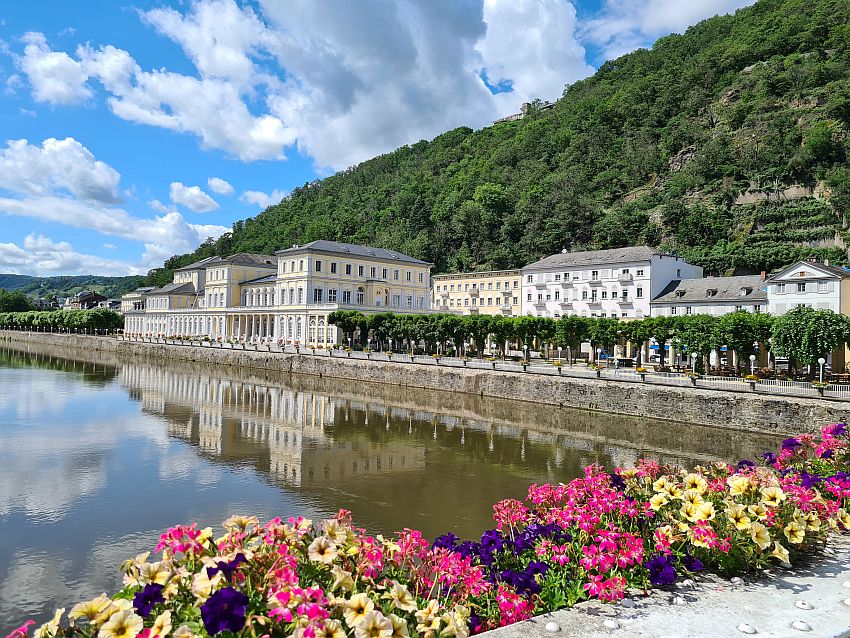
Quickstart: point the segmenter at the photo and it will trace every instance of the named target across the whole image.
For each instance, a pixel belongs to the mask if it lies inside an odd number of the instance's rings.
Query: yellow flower
[[[42,625],[36,631],[34,635],[35,638],[53,638],[56,634],[59,628],[59,624],[62,616],[66,608],[56,609],[56,611],[53,618]]]
[[[770,546],[771,542],[770,536],[767,527],[761,523],[755,521],[750,528],[750,534],[753,541],[759,548],[760,551],[764,551]]]
[[[197,638],[196,634],[185,624],[179,627],[173,634],[173,638]]]
[[[696,490],[700,495],[704,494],[707,489],[708,485],[707,481],[700,475],[696,473],[688,473],[683,480],[684,486],[686,490]]]
[[[354,596],[349,600],[344,602],[344,608],[343,613],[345,620],[349,627],[354,628],[362,622],[368,613],[375,609],[375,604],[365,593],[361,593]]]
[[[308,556],[310,560],[326,564],[332,563],[338,555],[336,546],[332,540],[326,536],[320,536],[315,538],[308,548]]]
[[[138,581],[140,585],[153,584],[165,585],[168,581],[171,575],[170,565],[164,561],[152,563],[146,563],[142,565],[139,571]]]
[[[388,617],[392,623],[393,631],[391,638],[409,638],[409,632],[407,622],[406,620],[394,614],[390,614]]]
[[[782,501],[786,500],[786,496],[780,487],[773,486],[769,487],[761,488],[761,502],[768,507],[778,507]]]
[[[415,600],[406,586],[396,581],[392,581],[392,586],[382,597],[391,600],[392,607],[411,612],[416,611],[417,607]]]
[[[392,622],[379,611],[373,610],[366,614],[361,622],[355,626],[355,638],[391,638],[393,631]]]
[[[347,528],[341,524],[337,519],[328,519],[321,524],[324,532],[334,543],[341,544],[347,540]]]
[[[246,531],[249,526],[258,525],[259,522],[256,516],[249,516],[251,517],[233,515],[223,522],[223,526],[230,531],[237,531],[242,532]]]
[[[166,610],[156,618],[151,629],[151,634],[158,636],[161,638],[166,638],[172,630],[172,624],[171,611]]]
[[[94,624],[102,624],[110,619],[115,614],[125,611],[132,611],[133,607],[131,601],[124,599],[118,599],[110,602],[110,603],[96,619]]]
[[[656,492],[662,492],[667,490],[672,484],[665,475],[656,480],[653,484],[653,490]]]
[[[346,633],[340,621],[335,619],[325,619],[321,629],[317,630],[316,638],[346,638]]]
[[[736,505],[726,509],[726,514],[729,519],[734,525],[737,530],[742,531],[749,529],[751,521],[747,515],[744,506]]]
[[[850,529],[850,515],[841,507],[837,512],[836,517],[840,525],[845,529]]]
[[[671,484],[669,488],[666,490],[666,494],[672,499],[682,499],[683,492],[678,486]]]
[[[649,502],[652,510],[657,511],[663,506],[669,502],[666,496],[662,493],[657,493],[650,498]]]
[[[349,591],[354,588],[354,583],[351,572],[346,571],[337,565],[331,567],[331,575],[335,578],[329,590],[334,591],[338,589],[342,591]]]
[[[400,546],[394,541],[385,539],[382,535],[378,534],[376,537],[379,542],[381,542],[384,548],[387,555],[392,556],[396,553],[401,550]]]
[[[734,475],[727,478],[726,482],[729,487],[729,493],[733,496],[737,496],[745,494],[749,490],[751,483],[749,477],[738,475]]]
[[[679,513],[683,518],[692,523],[697,521],[696,515],[697,509],[695,505],[685,502],[681,508]]]
[[[99,629],[98,638],[134,638],[140,633],[143,628],[143,619],[128,609],[115,614]]]
[[[203,568],[193,576],[191,587],[191,591],[199,602],[204,602],[211,596],[213,589],[225,578],[221,572],[216,572],[212,578],[208,577],[207,568]]]
[[[423,609],[416,611],[415,615],[416,619],[420,624],[417,628],[425,625],[427,629],[432,624],[434,620],[437,620],[437,627],[439,627],[439,621],[438,617],[440,606],[438,601],[431,599]]]
[[[695,490],[685,490],[682,496],[683,502],[696,506],[701,505],[704,501],[704,500],[699,492]]]
[[[820,527],[820,520],[816,512],[812,511],[805,515],[805,527],[806,531],[819,531]]]
[[[767,517],[767,510],[764,505],[758,504],[753,505],[749,505],[747,509],[751,516],[755,517],[759,520],[765,520]]]
[[[778,541],[774,541],[774,548],[770,555],[778,559],[782,562],[786,564],[790,564],[789,558],[789,554],[788,550],[781,545]]]
[[[468,614],[465,614],[466,608],[459,604],[453,611],[443,614],[441,620],[447,626],[441,632],[441,636],[460,638],[467,638],[469,634],[468,625]]]
[[[801,525],[795,521],[791,521],[783,530],[788,542],[792,544],[801,544],[805,536],[805,531],[802,525]]]
[[[105,593],[89,601],[79,603],[72,608],[69,614],[69,619],[74,620],[81,618],[85,618],[90,622],[94,621],[112,602]]]
[[[213,531],[212,527],[207,527],[202,529],[200,535],[195,539],[199,544],[204,545],[208,540],[212,539],[213,535]]]
[[[695,516],[696,520],[713,520],[715,517],[715,509],[713,503],[709,502],[704,502],[696,506]]]

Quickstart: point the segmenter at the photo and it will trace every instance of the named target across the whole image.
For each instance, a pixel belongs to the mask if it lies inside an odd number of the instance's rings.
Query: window
[[[554,298],[557,302],[559,300],[560,294],[559,296],[560,291],[556,290],[554,293]]]
[[[591,280],[593,281],[597,281],[599,278],[599,272],[598,270],[595,270],[591,271]]]
[[[316,260],[315,263],[315,272],[322,272],[322,261],[320,260]]]
[[[530,302],[532,301],[532,293],[529,292],[527,296],[527,301]]]
[[[546,301],[551,301],[551,296],[550,294],[546,294]]]
[[[392,300],[392,305],[398,307],[400,304],[400,295],[393,295]],[[450,305],[453,305],[453,300],[454,299],[450,300]]]
[[[512,303],[513,305],[517,305],[518,303],[518,299],[517,297],[513,297],[512,299]]]
[[[406,281],[408,282],[412,282],[412,272],[410,271],[406,271]]]
[[[623,273],[621,274],[629,274],[630,271],[629,268],[623,268],[621,272]]]
[[[345,264],[345,274],[350,276],[352,273],[352,268],[351,264]]]
[[[607,291],[603,290],[601,294],[601,298],[603,299],[607,299],[608,293]]]
[[[778,283],[777,285],[776,283],[776,293],[779,294],[784,294],[786,291],[786,284],[782,283]]]
[[[455,291],[455,286],[456,285],[452,284],[450,286],[450,291],[453,292]]]
[[[295,272],[295,262],[293,259],[290,263],[290,272]]]
[[[637,269],[636,274],[636,276],[641,277],[645,276],[644,275],[644,270],[642,269]]]
[[[691,315],[692,313],[692,308],[691,306],[687,306],[685,309],[685,314],[687,315]]]
[[[759,314],[762,312],[762,306],[758,304],[755,304],[753,308],[754,313]]]
[[[557,272],[554,276],[554,280],[555,282],[559,282],[561,277],[562,276],[558,273]]]
[[[304,303],[304,289],[299,287],[298,290],[297,300],[298,304],[300,304]]]
[[[671,307],[670,312],[671,315],[677,315],[677,308],[675,307]]]
[[[739,312],[744,310],[743,306],[739,305],[736,305],[734,308],[735,312]]]
[[[317,288],[315,289],[314,290],[314,303],[322,303],[323,299],[323,291],[321,288]]]
[[[342,293],[342,303],[345,304],[351,304],[351,291],[349,290],[343,290]]]
[[[370,267],[370,277],[371,279],[375,279],[376,277],[376,267]]]
[[[586,300],[588,299],[588,295],[587,290],[583,290],[582,293],[582,300]]]
[[[518,288],[518,281],[515,280],[513,283],[513,287],[514,289]]]
[[[487,288],[488,290],[492,290],[493,288],[493,286],[492,282],[488,282]]]
[[[537,299],[538,301],[538,303],[541,303],[543,301],[543,297],[542,293],[538,293]]]
[[[621,297],[623,301],[627,301],[628,296],[628,292],[627,289],[623,289],[621,292]]]
[[[418,274],[418,282],[420,283],[424,283],[424,273],[420,272]]]
[[[299,260],[299,272],[303,272],[304,270],[304,260]]]
[[[469,299],[464,299],[464,306],[469,306]]]
[[[806,283],[804,282],[798,282],[797,285],[797,291],[798,293],[802,293],[806,292]]]
[[[406,297],[407,307],[411,309],[413,300],[412,296],[408,296]]]
[[[496,281],[496,290],[500,290],[500,288],[501,282]],[[507,289],[507,284],[506,287]]]
[[[337,297],[338,293],[337,289],[328,289],[328,302],[335,303],[337,302]]]
[[[337,272],[337,262],[331,262],[330,267],[330,273],[332,274],[336,274]]]
[[[363,277],[364,275],[364,267],[363,265],[359,265],[358,268],[358,275],[359,277]]]
[[[681,269],[677,269],[676,272],[676,276],[677,278],[681,278]]]
[[[294,289],[290,288],[289,291],[289,303],[290,305],[294,304],[294,296],[295,292]]]
[[[383,268],[382,271],[382,279],[386,280],[387,278],[388,280],[388,270],[387,268]]]
[[[493,304],[492,298],[490,297],[488,297],[487,300],[487,304],[488,306],[492,306]]]
[[[363,288],[362,287],[358,287],[356,297],[356,303],[359,305],[363,305],[365,300],[365,292]]]
[[[570,280],[569,277],[570,273],[568,272],[564,272],[563,274],[563,278],[565,282],[568,282]]]
[[[826,292],[829,290],[829,286],[828,282],[818,282],[817,287],[818,292]]]
[[[472,306],[476,306],[477,299],[476,298],[472,298]]]
[[[527,278],[527,283],[533,283],[533,275],[528,275]]]
[[[393,272],[393,279],[397,281],[398,279],[399,281],[399,271],[400,270],[396,269]]]
[[[636,298],[640,299],[643,298],[643,288],[641,287],[637,287],[636,290]]]

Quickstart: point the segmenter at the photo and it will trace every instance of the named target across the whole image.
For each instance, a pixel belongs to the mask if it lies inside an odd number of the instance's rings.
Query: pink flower
[[[24,624],[17,628],[12,631],[6,638],[26,638],[27,636],[29,627],[35,624],[35,620],[27,620]]]

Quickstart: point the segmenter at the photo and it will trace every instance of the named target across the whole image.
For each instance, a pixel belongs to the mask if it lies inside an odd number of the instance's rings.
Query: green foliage
[[[817,180],[846,170],[848,119],[850,115],[850,5],[844,0],[763,0],[730,16],[717,16],[689,28],[685,34],[662,38],[649,50],[640,50],[604,64],[594,76],[570,85],[554,108],[533,111],[522,120],[497,124],[477,131],[462,127],[375,158],[327,178],[298,187],[285,200],[234,226],[232,233],[206,242],[193,254],[174,257],[146,278],[152,286],[169,282],[172,269],[204,257],[241,251],[268,252],[293,244],[323,238],[392,248],[435,263],[436,271],[513,268],[566,247],[573,249],[612,247],[645,243],[671,249],[714,273],[769,271],[801,258],[816,257],[847,263],[843,249],[811,245],[840,232],[847,208],[845,186],[836,189],[833,204],[820,201],[817,221],[808,213],[812,198],[747,206],[732,203],[745,190],[774,192],[792,184],[813,186]],[[775,224],[788,224],[781,232],[761,229],[756,216],[769,211]],[[794,224],[801,217],[813,218],[808,227]]]
[[[28,297],[23,292],[17,291],[10,292],[0,288],[0,313],[28,311],[33,309],[33,305]]]
[[[112,277],[92,275],[73,276],[37,277],[25,275],[9,274],[0,274],[0,289],[5,289],[9,291],[18,291],[32,297],[39,297],[48,299],[52,297],[70,297],[83,290],[96,292],[109,298],[117,298],[139,286],[142,278],[138,276]],[[170,277],[166,283],[170,283]]]
[[[102,308],[87,310],[69,310],[10,312],[0,313],[0,326],[19,329],[55,331],[60,330],[80,331],[105,330],[117,330],[123,327],[123,316],[111,310]]]
[[[800,363],[813,365],[817,363],[818,358],[825,357],[836,349],[842,347],[850,341],[850,320],[845,316],[825,309],[815,310],[809,307],[799,307],[775,319],[772,329],[773,350],[777,355],[786,357]]]

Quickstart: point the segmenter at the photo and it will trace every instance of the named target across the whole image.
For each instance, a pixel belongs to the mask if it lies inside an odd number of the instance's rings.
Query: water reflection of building
[[[334,427],[337,414],[342,411],[348,414],[351,409],[348,401],[321,394],[200,375],[190,375],[159,367],[132,364],[120,366],[119,374],[120,381],[139,399],[144,410],[167,418],[169,435],[194,443],[203,454],[228,460],[253,460],[268,463],[264,469],[277,479],[296,486],[330,483],[336,484],[369,476],[425,469],[425,452],[422,446],[397,440],[374,442],[365,437],[337,436]]]

